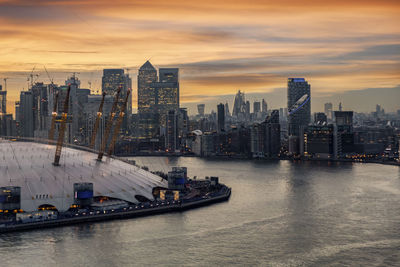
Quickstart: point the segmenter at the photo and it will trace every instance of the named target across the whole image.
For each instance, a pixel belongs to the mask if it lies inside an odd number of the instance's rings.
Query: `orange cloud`
[[[85,0],[40,0],[32,2],[28,0],[0,1],[0,77],[9,76],[9,100],[16,100],[21,89],[26,87],[26,77],[35,65],[45,65],[60,84],[70,72],[78,71],[84,84],[90,81],[100,87],[101,68],[116,67],[129,67],[132,74],[147,59],[160,66],[178,66],[181,70],[181,87],[182,101],[193,101],[194,96],[211,96],[231,94],[240,88],[250,92],[270,92],[277,88],[285,87],[287,76],[306,76],[312,82],[313,94],[332,94],[349,90],[359,90],[370,87],[394,87],[400,84],[399,52],[400,36],[400,3],[396,1],[319,1],[315,0],[307,1],[288,0],[278,1],[246,1],[230,0],[222,2],[207,0],[202,1],[162,0],[148,1],[116,0],[112,2],[104,0],[93,1]],[[44,73],[39,79],[46,81],[47,77]]]

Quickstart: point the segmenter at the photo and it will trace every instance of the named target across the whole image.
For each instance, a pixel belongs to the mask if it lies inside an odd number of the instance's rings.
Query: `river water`
[[[151,265],[220,266],[224,265],[301,266],[347,266],[400,266],[400,167],[374,164],[364,164],[312,162],[296,163],[285,161],[208,160],[197,158],[136,157],[137,164],[147,166],[152,170],[168,171],[172,166],[187,166],[190,177],[219,176],[221,182],[232,187],[232,195],[229,201],[184,212],[58,228],[0,235],[0,266],[96,266]]]

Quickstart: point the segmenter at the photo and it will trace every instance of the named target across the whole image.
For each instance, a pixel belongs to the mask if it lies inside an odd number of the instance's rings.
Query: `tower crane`
[[[103,107],[106,94],[107,93],[103,92],[102,97],[102,98],[97,115],[93,130],[89,147],[93,149],[95,143],[97,132],[102,114]]]
[[[119,87],[116,94],[111,111],[110,116],[107,122],[105,131],[101,146],[98,155],[98,161],[101,161],[104,154],[109,136],[113,123],[114,118],[116,114],[118,102],[119,100],[119,96],[122,88],[120,87]]]
[[[116,126],[114,127],[114,131],[113,133],[111,142],[109,146],[108,155],[111,156],[112,152],[113,152],[117,137],[118,137],[119,133],[123,120],[124,114],[125,116],[125,111],[127,104],[128,98],[130,94],[131,90],[128,90],[124,101],[122,106],[120,110],[119,116],[117,120]]]
[[[56,92],[53,108],[52,117],[51,126],[49,132],[48,138],[49,140],[49,144],[52,143],[52,142],[54,138],[55,123],[57,114],[57,108],[58,102],[59,92]]]
[[[71,88],[71,86],[69,83],[66,96],[64,103],[62,116],[61,121],[61,123],[57,144],[55,155],[55,157],[53,165],[58,166],[59,166],[59,163],[61,155],[62,147],[64,139],[65,132],[69,106],[69,100]]]
[[[7,77],[2,79],[4,80],[4,83],[5,88],[4,91],[7,91],[7,80],[10,78]]]

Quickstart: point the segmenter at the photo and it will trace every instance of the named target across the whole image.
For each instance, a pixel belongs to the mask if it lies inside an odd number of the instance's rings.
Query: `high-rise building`
[[[166,133],[165,138],[166,148],[168,152],[175,152],[175,151],[178,147],[178,118],[176,110],[170,110],[167,115],[166,122]]]
[[[279,110],[272,110],[271,114],[266,119],[264,123],[266,130],[265,128],[265,132],[264,153],[266,157],[278,157],[280,152],[281,144],[281,130],[280,125]]]
[[[337,126],[345,126],[352,127],[353,125],[353,111],[336,111],[334,112],[335,122]]]
[[[140,135],[143,137],[152,137],[158,134],[160,127],[165,127],[169,110],[179,110],[179,69],[175,68],[160,68],[159,73],[159,81],[158,79],[156,70],[148,60],[139,70],[138,77],[138,106]]]
[[[199,104],[197,105],[198,113],[202,118],[204,116],[205,112],[205,104]]]
[[[261,109],[262,113],[266,114],[268,111],[268,107],[267,103],[263,98],[262,101],[262,111]]]
[[[33,102],[33,96],[32,92],[28,91],[22,91],[20,94],[19,118],[20,120],[19,125],[20,123],[20,132],[21,136],[26,137],[33,137],[34,135],[34,123]]]
[[[123,69],[103,69],[102,86],[102,92],[104,92],[108,95],[114,95],[120,87],[121,89],[120,96],[118,101],[119,103],[119,107],[121,108],[125,100],[128,90],[130,90],[132,86],[131,79],[128,74],[125,74]],[[127,131],[130,123],[130,119],[132,114],[132,94],[129,94],[128,101],[126,107],[126,115],[124,118],[122,127],[123,131]]]
[[[324,111],[326,115],[328,120],[331,121],[333,120],[333,107],[332,103],[328,102],[330,103],[325,103],[324,107]]]
[[[353,120],[353,111],[335,111],[334,114],[335,119],[334,130],[334,151],[335,157],[343,157],[348,154],[354,152],[354,143]]]
[[[301,149],[300,148],[300,141],[299,136],[303,135],[304,128],[309,124],[311,119],[310,90],[310,86],[307,81],[303,78],[288,78],[288,124],[289,146],[289,153],[294,154],[299,154]]]
[[[261,112],[261,102],[257,101],[256,101],[254,102],[253,103],[253,113],[256,113]]]
[[[310,91],[310,86],[307,81],[303,78],[288,78],[288,104],[289,126],[289,135],[295,136],[299,136],[302,127],[306,126],[310,123],[311,115],[311,111],[310,98],[311,100]]]
[[[178,68],[160,68],[159,75],[160,81],[150,84],[155,90],[156,99],[155,100],[155,111],[159,118],[158,124],[161,126],[165,126],[166,118],[167,115],[170,110],[177,110],[179,107],[179,91],[178,72]]]
[[[217,131],[220,132],[224,132],[225,130],[225,108],[224,104],[220,103],[217,107]]]
[[[6,98],[7,100],[7,91],[3,91],[2,88],[1,84],[0,86],[0,113],[5,114],[7,113],[6,106],[7,102]]]
[[[156,103],[156,95],[155,88],[151,85],[158,81],[157,71],[149,61],[147,61],[139,68],[138,75],[138,117],[139,135],[143,137],[152,137],[157,134],[158,126],[158,117],[156,113],[155,107]]]
[[[151,85],[158,81],[157,71],[149,61],[146,61],[140,68],[138,74],[138,111],[139,115],[148,112],[154,112],[150,109],[154,108],[156,96],[155,93],[155,88]]]
[[[229,107],[227,101],[225,104],[225,114],[226,118],[228,116],[230,116]]]
[[[250,101],[246,101],[245,106],[245,114],[247,115],[247,119],[249,117],[250,113]]]
[[[243,93],[239,90],[235,97],[234,102],[233,110],[232,115],[235,116],[239,116],[239,114],[245,113],[246,109],[246,105],[244,93]]]

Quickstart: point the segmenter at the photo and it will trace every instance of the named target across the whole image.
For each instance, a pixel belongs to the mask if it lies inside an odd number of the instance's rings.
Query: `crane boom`
[[[108,155],[112,156],[111,155],[113,151],[116,141],[117,138],[122,124],[124,115],[125,115],[125,111],[127,104],[128,99],[130,92],[130,90],[128,90],[122,107],[121,107],[119,115],[116,126],[115,125],[114,130],[111,142],[109,146]]]
[[[117,107],[120,93],[121,91],[121,87],[119,87],[114,100],[110,116],[107,122],[105,131],[101,146],[99,152],[97,161],[101,161],[104,154],[109,136],[113,123],[114,118],[116,114]]]
[[[53,142],[54,137],[55,123],[57,115],[57,108],[58,102],[59,92],[56,92],[53,108],[52,116],[51,127],[50,127],[48,139],[49,139],[49,144]]]
[[[93,130],[91,138],[91,141],[89,147],[92,148],[94,147],[98,128],[99,128],[100,119],[102,115],[102,113],[105,97],[106,93],[104,92],[103,91],[102,98],[97,115]]]
[[[68,85],[68,87],[66,97],[64,103],[62,116],[58,139],[57,144],[54,162],[53,165],[58,166],[59,166],[59,163],[61,155],[62,147],[64,139],[67,118],[69,106],[69,99],[71,87],[71,85]]]

